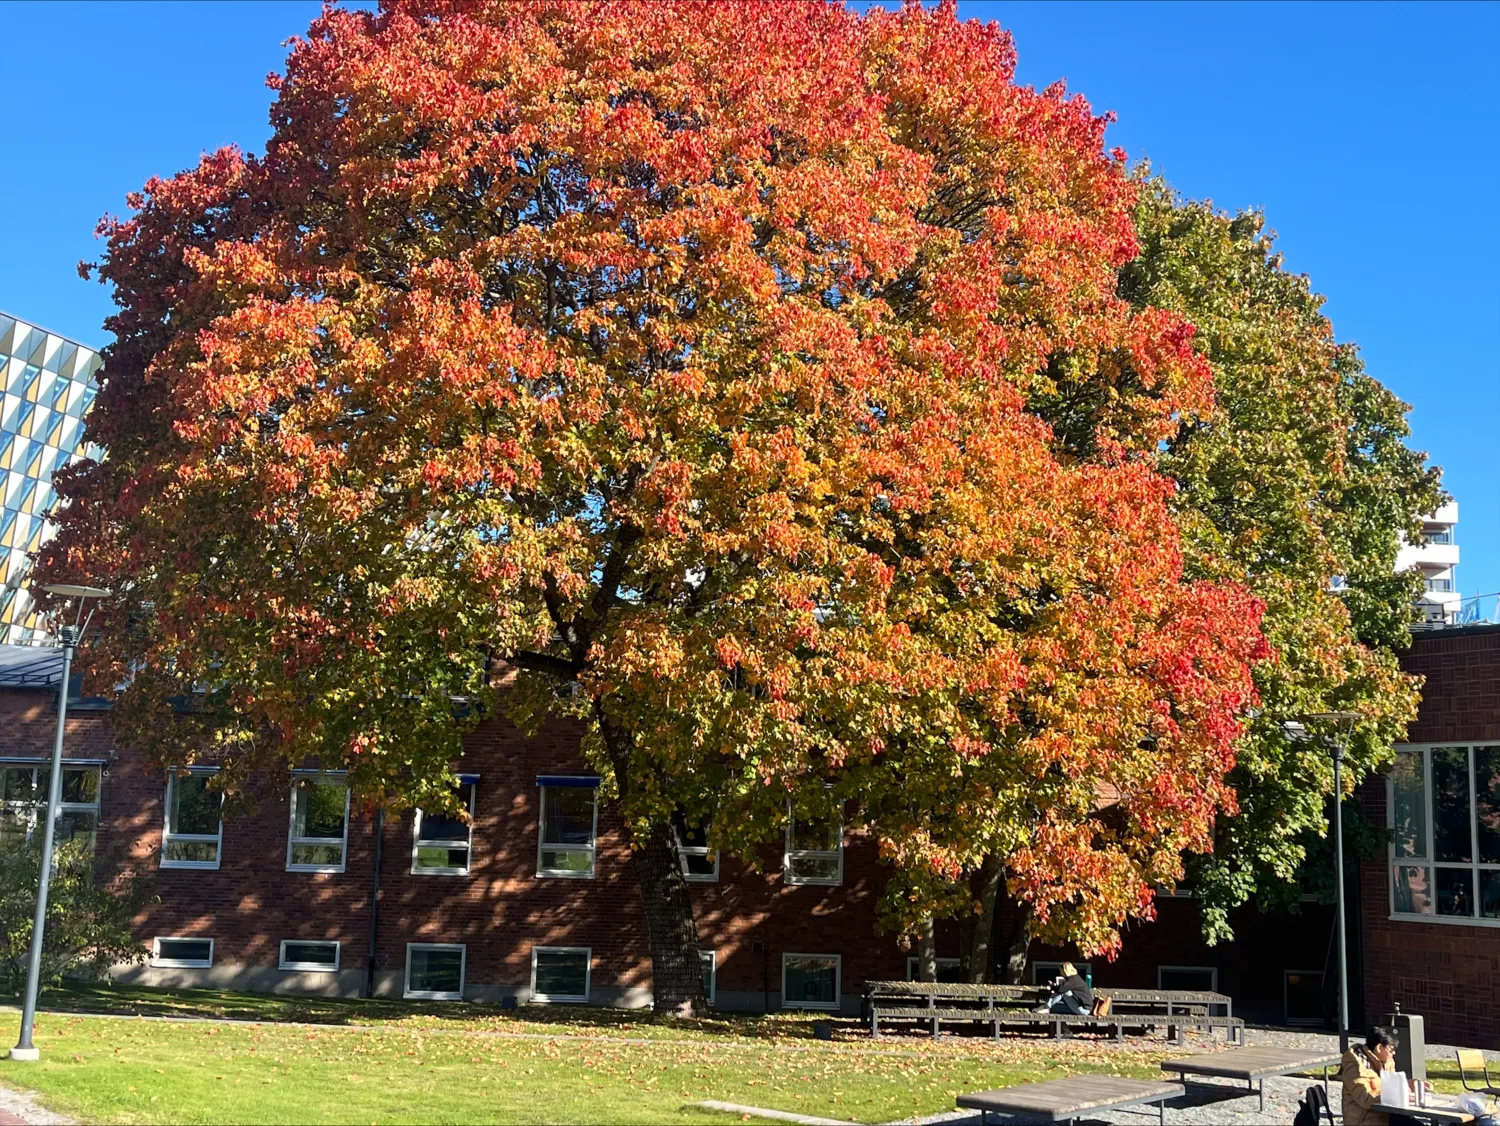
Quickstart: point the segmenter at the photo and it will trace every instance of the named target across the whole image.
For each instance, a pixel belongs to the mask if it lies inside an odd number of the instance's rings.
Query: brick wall
[[[478,775],[471,869],[464,877],[412,873],[412,814],[387,818],[381,848],[380,898],[374,969],[380,993],[402,991],[407,942],[465,943],[467,993],[479,997],[528,996],[532,946],[586,946],[592,948],[592,998],[603,1003],[647,1003],[650,996],[649,955],[640,895],[618,820],[608,804],[600,808],[595,878],[586,880],[536,877],[540,774],[591,774],[578,754],[579,729],[566,723],[552,724],[531,740],[501,721],[491,721],[470,735],[459,770]],[[165,775],[141,756],[112,746],[105,711],[70,712],[65,748],[69,759],[107,759],[101,789],[99,851],[152,871],[157,898],[139,916],[139,937],[212,937],[215,941],[213,970],[135,967],[121,976],[147,984],[358,993],[367,973],[375,856],[375,815],[353,809],[343,873],[287,872],[289,794],[281,788],[259,790],[254,809],[226,819],[218,870],[161,869],[158,863],[164,819]],[[855,1007],[863,980],[905,976],[905,956],[892,936],[876,936],[874,908],[884,879],[871,844],[849,833],[841,887],[789,886],[782,880],[779,849],[768,852],[760,874],[726,856],[716,884],[692,884],[701,947],[716,951],[718,1001],[725,1008],[779,1008],[783,953],[839,954],[845,1008]],[[0,757],[46,758],[55,728],[55,698],[48,692],[4,691],[0,693]],[[322,939],[340,942],[340,974],[284,973],[277,969],[283,939]]]
[[[614,810],[600,808],[595,879],[537,878],[538,774],[589,773],[578,754],[579,729],[556,722],[531,739],[495,720],[469,735],[460,770],[478,775],[471,871],[467,876],[418,875],[411,872],[412,815],[387,818],[382,842],[381,889],[374,969],[379,992],[400,994],[408,942],[465,943],[468,993],[477,997],[528,996],[533,946],[586,946],[592,948],[592,996],[597,1002],[634,1004],[649,1001],[650,971],[640,894]],[[166,777],[136,754],[112,748],[105,712],[69,712],[68,757],[108,759],[101,794],[100,850],[125,855],[154,873],[158,899],[139,916],[139,937],[198,936],[216,940],[213,970],[138,967],[124,976],[150,984],[357,993],[367,978],[376,819],[356,808],[352,813],[343,873],[286,872],[289,796],[281,788],[259,792],[257,808],[226,821],[219,870],[158,869]],[[720,1007],[752,1010],[779,1007],[783,953],[839,954],[845,1009],[854,1008],[864,980],[905,977],[907,956],[892,936],[875,933],[875,907],[886,876],[869,843],[849,833],[841,887],[787,886],[778,849],[765,855],[760,873],[726,856],[716,884],[692,884],[701,945],[716,952]],[[1157,923],[1134,926],[1116,963],[1093,959],[1095,981],[1107,985],[1155,987],[1159,966],[1212,966],[1244,1016],[1282,1020],[1283,973],[1324,968],[1330,923],[1328,909],[1311,904],[1293,918],[1236,912],[1237,941],[1214,948],[1203,944],[1196,905],[1189,899],[1163,899]],[[0,691],[0,754],[41,758],[50,753],[55,707],[50,693]],[[341,972],[336,975],[278,971],[282,939],[326,939],[340,942]],[[938,954],[947,958],[959,954],[956,927],[939,927]],[[1036,944],[1033,961],[1079,956]]]
[[[1383,860],[1365,865],[1361,874],[1365,1005],[1372,1019],[1381,1017],[1399,1000],[1403,1010],[1424,1015],[1427,1041],[1493,1048],[1500,1040],[1500,925],[1391,919],[1387,863]],[[1419,717],[1407,732],[1409,743],[1500,743],[1500,627],[1474,627],[1416,635],[1412,648],[1402,655],[1403,668],[1426,678]],[[1362,788],[1366,809],[1378,825],[1387,823],[1387,787],[1382,779]]]

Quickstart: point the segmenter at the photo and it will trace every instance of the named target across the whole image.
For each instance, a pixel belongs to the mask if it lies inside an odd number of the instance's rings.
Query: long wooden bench
[[[1061,1037],[1063,1029],[1111,1033],[1116,1040],[1123,1039],[1127,1030],[1153,1031],[1158,1027],[1167,1026],[1171,1040],[1179,1040],[1182,1028],[1226,1028],[1232,1041],[1242,1040],[1243,1020],[1239,1018],[1175,1013],[1171,1018],[1151,1013],[1134,1014],[1128,1013],[1100,1016],[1034,1012],[1007,1008],[980,1008],[916,1006],[872,1006],[869,1015],[872,1035],[878,1037],[883,1020],[915,1021],[927,1024],[933,1037],[937,1037],[943,1024],[969,1023],[990,1026],[994,1037],[998,1039],[1002,1029],[1026,1031],[1047,1028],[1053,1037]]]

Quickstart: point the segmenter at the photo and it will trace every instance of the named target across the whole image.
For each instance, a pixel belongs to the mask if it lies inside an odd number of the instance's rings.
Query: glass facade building
[[[48,531],[46,516],[55,499],[52,474],[77,458],[97,454],[83,441],[83,417],[97,393],[96,374],[102,362],[99,352],[0,311],[0,644],[32,644],[46,639],[23,584],[30,564],[28,553],[36,551]]]

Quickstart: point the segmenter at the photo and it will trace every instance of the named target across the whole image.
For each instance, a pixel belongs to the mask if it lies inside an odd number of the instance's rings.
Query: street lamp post
[[[29,954],[28,972],[18,1043],[8,1052],[12,1060],[35,1061],[41,1057],[33,1042],[33,1029],[39,989],[46,913],[54,851],[54,834],[61,793],[61,767],[71,664],[87,621],[81,616],[87,599],[107,597],[110,592],[99,588],[54,583],[43,588],[51,594],[78,599],[78,612],[74,624],[61,627],[59,637],[63,655],[58,702],[58,718],[51,764],[38,890]]]
[[[1331,748],[1334,769],[1335,797],[1334,825],[1336,861],[1335,881],[1336,895],[1336,920],[1338,947],[1339,1041],[1341,1053],[1349,1050],[1349,1015],[1345,901],[1345,879],[1342,826],[1342,768],[1348,731],[1363,715],[1355,712],[1329,712],[1309,715],[1308,720],[1332,724],[1335,730]]]

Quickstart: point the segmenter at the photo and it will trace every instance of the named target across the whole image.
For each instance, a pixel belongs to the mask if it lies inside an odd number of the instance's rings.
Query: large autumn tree
[[[225,150],[131,198],[132,215],[108,223],[101,272],[120,304],[89,434],[109,452],[59,480],[68,502],[39,570],[114,587],[95,664],[123,689],[121,728],[167,763],[213,755],[231,792],[253,771],[312,761],[345,769],[358,794],[391,805],[447,802],[464,728],[489,711],[577,716],[629,835],[646,910],[657,1008],[677,1012],[701,1002],[694,921],[671,826],[674,811],[710,825],[711,840],[749,855],[798,813],[860,811],[920,913],[971,857],[1000,849],[1058,926],[1106,947],[1234,800],[1224,781],[1263,643],[1257,600],[1235,581],[1187,575],[1156,448],[1173,426],[1212,411],[1211,376],[1180,316],[1122,300],[1116,272],[1135,255],[1134,186],[1082,100],[1016,86],[1009,36],[940,8],[856,14],[825,3],[410,3],[371,13],[328,10],[292,50],[262,158]],[[1088,457],[1071,455],[1031,404],[1063,371],[1081,385],[1148,387],[1097,428]],[[949,803],[954,774],[977,778],[980,802]],[[890,786],[861,804],[854,788],[878,776]]]

